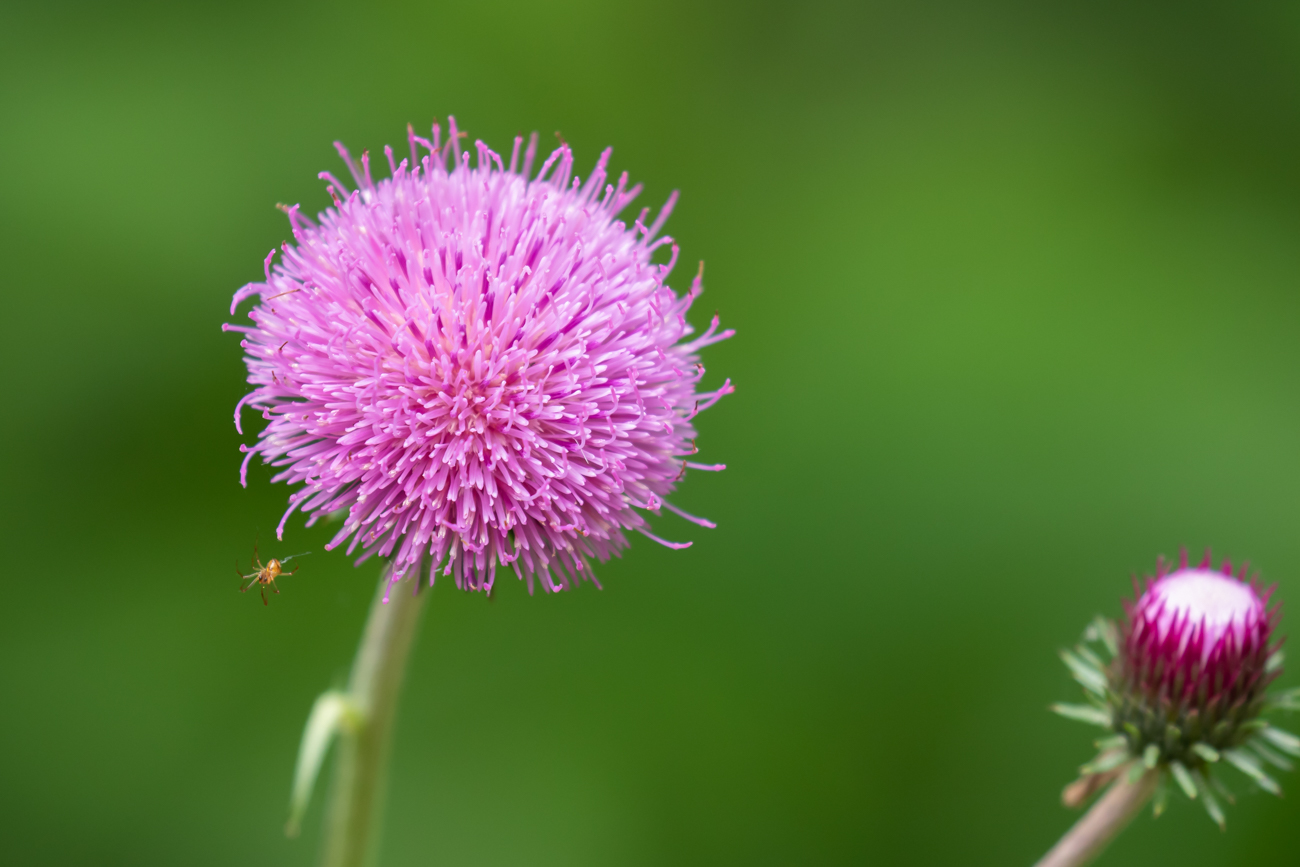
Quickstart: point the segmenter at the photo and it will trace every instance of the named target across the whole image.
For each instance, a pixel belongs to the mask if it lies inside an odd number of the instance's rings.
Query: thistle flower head
[[[1201,798],[1210,814],[1221,826],[1225,820],[1213,792],[1227,793],[1210,769],[1225,760],[1275,795],[1281,788],[1263,769],[1266,763],[1289,771],[1292,763],[1279,752],[1300,755],[1300,739],[1268,724],[1259,715],[1271,707],[1300,708],[1300,693],[1293,691],[1270,697],[1266,688],[1281,672],[1282,654],[1273,636],[1280,610],[1268,607],[1272,591],[1247,578],[1245,565],[1235,576],[1230,563],[1212,570],[1208,554],[1199,566],[1189,566],[1184,552],[1178,568],[1167,574],[1162,560],[1155,574],[1126,606],[1127,617],[1121,626],[1099,617],[1085,632],[1083,643],[1061,655],[1090,700],[1088,705],[1054,705],[1058,713],[1110,729],[1111,737],[1098,741],[1099,755],[1081,769],[1085,776],[1066,793],[1084,796],[1125,768],[1134,774],[1158,767],[1192,798]],[[1157,794],[1157,812],[1163,809],[1163,786]]]
[[[277,265],[267,256],[264,279],[236,292],[231,314],[242,300],[256,294],[250,326],[226,325],[242,334],[252,392],[235,408],[256,407],[268,422],[244,460],[241,481],[254,454],[280,469],[272,480],[298,484],[277,534],[295,508],[309,514],[309,525],[328,513],[347,514],[330,545],[391,557],[393,581],[418,570],[427,557],[430,582],[439,568],[462,588],[490,590],[499,564],[549,591],[567,588],[628,544],[624,531],[637,531],[657,541],[640,511],[667,509],[705,526],[713,524],[681,512],[666,499],[689,469],[722,469],[686,460],[696,452],[693,417],[732,390],[729,380],[718,390],[699,394],[699,349],[731,336],[715,319],[696,337],[685,315],[702,288],[700,274],[683,297],[665,283],[679,252],[669,237],[657,237],[677,194],[647,226],[648,209],[629,227],[615,217],[638,194],[626,176],[607,184],[608,149],[584,182],[573,176],[573,153],[562,143],[533,175],[537,141],[516,138],[509,164],[479,141],[473,166],[452,119],[445,143],[436,123],[429,141],[409,132],[410,157],[397,164],[386,146],[391,177],[374,181],[367,153],[359,166],[336,144],[355,181],[355,190],[323,172],[335,205],[313,220],[287,207],[293,235]],[[653,265],[652,254],[670,245],[670,262]]]

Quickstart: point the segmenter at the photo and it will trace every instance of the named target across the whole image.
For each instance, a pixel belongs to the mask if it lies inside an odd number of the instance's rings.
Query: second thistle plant
[[[1099,616],[1087,629],[1080,644],[1060,654],[1088,700],[1083,704],[1057,704],[1051,708],[1061,715],[1107,729],[1109,735],[1097,741],[1098,755],[1081,769],[1082,777],[1066,789],[1063,799],[1072,807],[1123,774],[1133,783],[1150,770],[1159,773],[1153,807],[1157,816],[1165,809],[1169,780],[1190,799],[1200,800],[1211,818],[1223,829],[1226,820],[1218,798],[1234,799],[1214,769],[1228,764],[1269,793],[1282,791],[1265,766],[1291,771],[1291,756],[1300,756],[1300,738],[1265,721],[1260,714],[1271,709],[1300,709],[1300,689],[1270,695],[1266,688],[1280,675],[1284,655],[1273,635],[1281,610],[1269,604],[1273,590],[1247,578],[1245,565],[1235,575],[1229,562],[1214,571],[1208,555],[1198,566],[1190,567],[1184,552],[1178,568],[1168,574],[1161,560],[1156,574],[1126,607],[1127,616],[1121,625]]]

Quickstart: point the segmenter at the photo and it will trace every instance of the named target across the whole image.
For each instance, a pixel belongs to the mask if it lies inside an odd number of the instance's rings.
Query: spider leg
[[[282,575],[292,575],[296,573],[301,566],[296,566],[293,570],[286,572],[282,572]]]

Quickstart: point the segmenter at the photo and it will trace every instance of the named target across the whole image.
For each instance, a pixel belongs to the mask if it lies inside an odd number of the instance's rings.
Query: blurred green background
[[[374,151],[447,114],[500,151],[517,131],[563,132],[585,173],[607,143],[656,207],[674,187],[684,195],[668,229],[682,244],[681,290],[698,258],[709,264],[697,325],[716,307],[740,336],[706,353],[711,383],[730,375],[739,391],[700,418],[704,459],[728,462],[725,474],[692,473],[677,502],[720,523],[708,532],[666,516],[655,526],[696,546],[676,553],[643,540],[600,572],[606,588],[532,599],[511,579],[492,604],[439,582],[416,649],[400,716],[384,853],[385,865],[1030,864],[1074,821],[1057,794],[1090,751],[1091,730],[1049,715],[1047,704],[1080,695],[1055,656],[1097,611],[1117,615],[1131,576],[1182,546],[1251,561],[1300,605],[1300,293],[1300,8],[1294,4],[992,3],[479,3],[6,4],[0,12],[0,282],[4,293],[0,651],[0,859],[12,864],[307,865],[316,859],[319,801],[300,840],[281,836],[296,745],[312,698],[346,673],[379,567],[319,551],[328,534],[291,519],[284,543],[271,541],[288,492],[257,467],[242,491],[232,407],[246,389],[237,336],[220,332],[231,297],[289,231],[273,203],[329,204],[317,171],[341,171],[330,141]],[[1300,801],[1250,793],[1240,779],[1226,835],[1181,798],[1159,823],[1142,816],[1102,860],[1103,865],[1300,862]],[[268,608],[238,592],[233,570],[260,535],[264,555],[316,550]]]

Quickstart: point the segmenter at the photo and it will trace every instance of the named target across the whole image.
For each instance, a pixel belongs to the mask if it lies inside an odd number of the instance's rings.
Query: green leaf
[[[1057,703],[1050,706],[1050,710],[1066,718],[1107,728],[1111,727],[1112,721],[1110,712],[1087,705]]]
[[[1168,791],[1164,775],[1162,774],[1157,784],[1153,799],[1153,817],[1158,818],[1162,815],[1167,805]]]
[[[1211,790],[1203,774],[1197,773],[1194,777],[1205,808],[1210,817],[1219,827],[1221,831],[1226,831],[1226,818]]]
[[[1189,799],[1195,799],[1197,794],[1197,787],[1188,770],[1181,762],[1176,761],[1172,761],[1169,766],[1172,774],[1177,783]]]
[[[1116,735],[1112,737],[1102,738],[1094,741],[1094,747],[1101,751],[1117,749],[1126,749],[1128,745],[1128,741],[1123,735]]]
[[[1080,768],[1080,773],[1086,775],[1106,772],[1120,766],[1129,760],[1128,750],[1118,750],[1100,754],[1090,762]]]
[[[1285,659],[1285,654],[1282,649],[1278,649],[1271,654],[1268,658],[1265,665],[1265,671],[1271,673],[1281,668]]]
[[[346,694],[338,691],[329,691],[319,696],[314,704],[305,727],[298,754],[290,805],[290,814],[285,830],[288,837],[296,836],[308,805],[314,784],[334,736],[340,731],[354,730],[361,720],[360,711]]]
[[[1099,672],[1104,672],[1106,666],[1104,662],[1086,646],[1081,644],[1074,648],[1075,653],[1085,662]]]
[[[1236,804],[1235,797],[1222,781],[1218,775],[1211,774],[1207,776],[1214,790],[1230,804]]]
[[[1263,789],[1275,795],[1281,795],[1280,786],[1264,772],[1255,756],[1238,749],[1223,750],[1222,756],[1237,768],[1251,778]]]
[[[1160,748],[1155,744],[1150,744],[1145,749],[1143,755],[1143,763],[1146,768],[1151,769],[1155,768],[1158,763],[1160,756]]]
[[[1273,746],[1293,756],[1300,756],[1300,738],[1284,730],[1268,725],[1259,732],[1260,736],[1267,739]]]
[[[1296,687],[1275,694],[1269,697],[1266,706],[1269,709],[1300,710],[1300,687]]]
[[[1148,768],[1140,761],[1132,761],[1128,767],[1127,772],[1127,782],[1131,785],[1136,784],[1143,775],[1148,772]]]
[[[1068,650],[1061,650],[1060,656],[1071,672],[1075,680],[1081,684],[1084,688],[1098,696],[1104,698],[1106,694],[1106,679],[1104,674]]]
[[[1199,756],[1209,762],[1217,762],[1220,758],[1220,753],[1210,745],[1199,741],[1198,743],[1192,745],[1191,750]]]
[[[1266,761],[1284,771],[1289,771],[1293,770],[1293,763],[1283,756],[1275,752],[1266,745],[1262,738],[1255,738],[1248,745]]]
[[[1238,725],[1236,729],[1237,740],[1240,740],[1250,736],[1270,726],[1266,720],[1255,718],[1247,721]]]
[[[1097,637],[1101,640],[1111,658],[1115,657],[1118,653],[1117,642],[1117,630],[1114,622],[1098,614],[1091,627]]]

